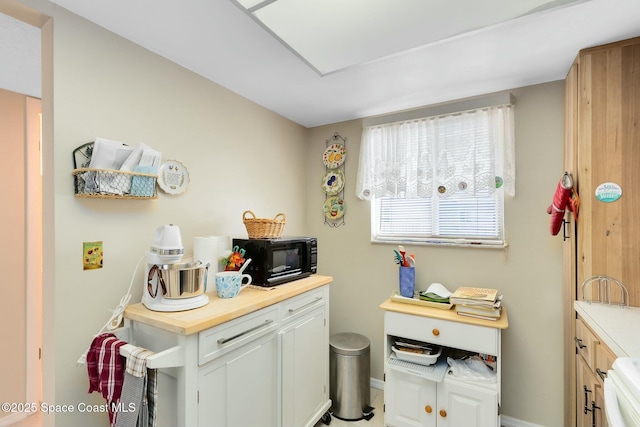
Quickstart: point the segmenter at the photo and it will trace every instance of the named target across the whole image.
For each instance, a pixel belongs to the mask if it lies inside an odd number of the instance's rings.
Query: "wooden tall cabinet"
[[[569,238],[564,241],[565,289],[565,342],[567,354],[565,360],[567,388],[574,394],[565,418],[565,425],[578,425],[576,417],[576,366],[575,358],[576,316],[573,306],[575,300],[596,300],[605,298],[596,296],[597,287],[591,285],[583,297],[582,284],[591,277],[599,275],[609,276],[622,282],[629,292],[629,306],[640,306],[640,214],[640,37],[581,50],[566,77],[565,96],[565,136],[564,167],[574,177],[574,186],[580,197],[580,209],[577,221],[570,215],[567,231]],[[600,201],[594,194],[599,185],[613,182],[622,188],[622,196],[612,203]],[[612,287],[610,298],[613,302],[621,301],[622,296],[616,287]]]

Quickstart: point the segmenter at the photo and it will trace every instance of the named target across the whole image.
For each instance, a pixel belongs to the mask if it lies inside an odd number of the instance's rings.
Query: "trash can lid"
[[[347,355],[359,355],[369,351],[370,341],[367,337],[356,333],[339,333],[331,336],[330,339],[330,344],[331,350],[338,354]]]

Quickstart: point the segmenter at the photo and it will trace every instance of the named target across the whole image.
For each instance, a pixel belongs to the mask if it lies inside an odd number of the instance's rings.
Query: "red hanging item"
[[[558,184],[553,198],[553,202],[547,209],[547,213],[551,215],[550,226],[550,231],[552,235],[557,235],[562,225],[566,208],[569,202],[573,185],[573,180],[571,176],[568,172],[565,172]]]

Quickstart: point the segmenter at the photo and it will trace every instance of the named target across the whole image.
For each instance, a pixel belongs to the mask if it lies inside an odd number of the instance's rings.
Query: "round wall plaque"
[[[599,201],[607,203],[616,201],[620,198],[622,194],[622,190],[620,186],[615,183],[609,182],[607,183],[603,183],[598,186],[595,191],[595,196]]]

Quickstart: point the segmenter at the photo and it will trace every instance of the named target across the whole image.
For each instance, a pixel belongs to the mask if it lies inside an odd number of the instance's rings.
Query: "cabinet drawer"
[[[297,296],[284,301],[280,304],[280,318],[281,322],[287,322],[312,311],[326,303],[325,296],[325,287],[322,287]]]
[[[254,339],[276,330],[278,325],[278,311],[277,306],[272,306],[252,313],[233,320],[199,333],[198,341],[198,363],[201,365],[223,355],[232,350],[241,346]]]
[[[599,342],[596,336],[584,323],[581,318],[577,318],[575,326],[575,331],[576,335],[574,338],[575,344],[577,351],[583,358],[589,368],[593,371],[595,371],[595,363],[596,347],[599,343]]]
[[[607,372],[611,369],[616,357],[612,351],[608,347],[601,343],[596,346],[595,368],[595,372],[603,382],[606,377]]]
[[[494,328],[410,315],[386,311],[385,316],[385,334],[408,338],[454,348],[492,355],[499,355],[499,330]]]

